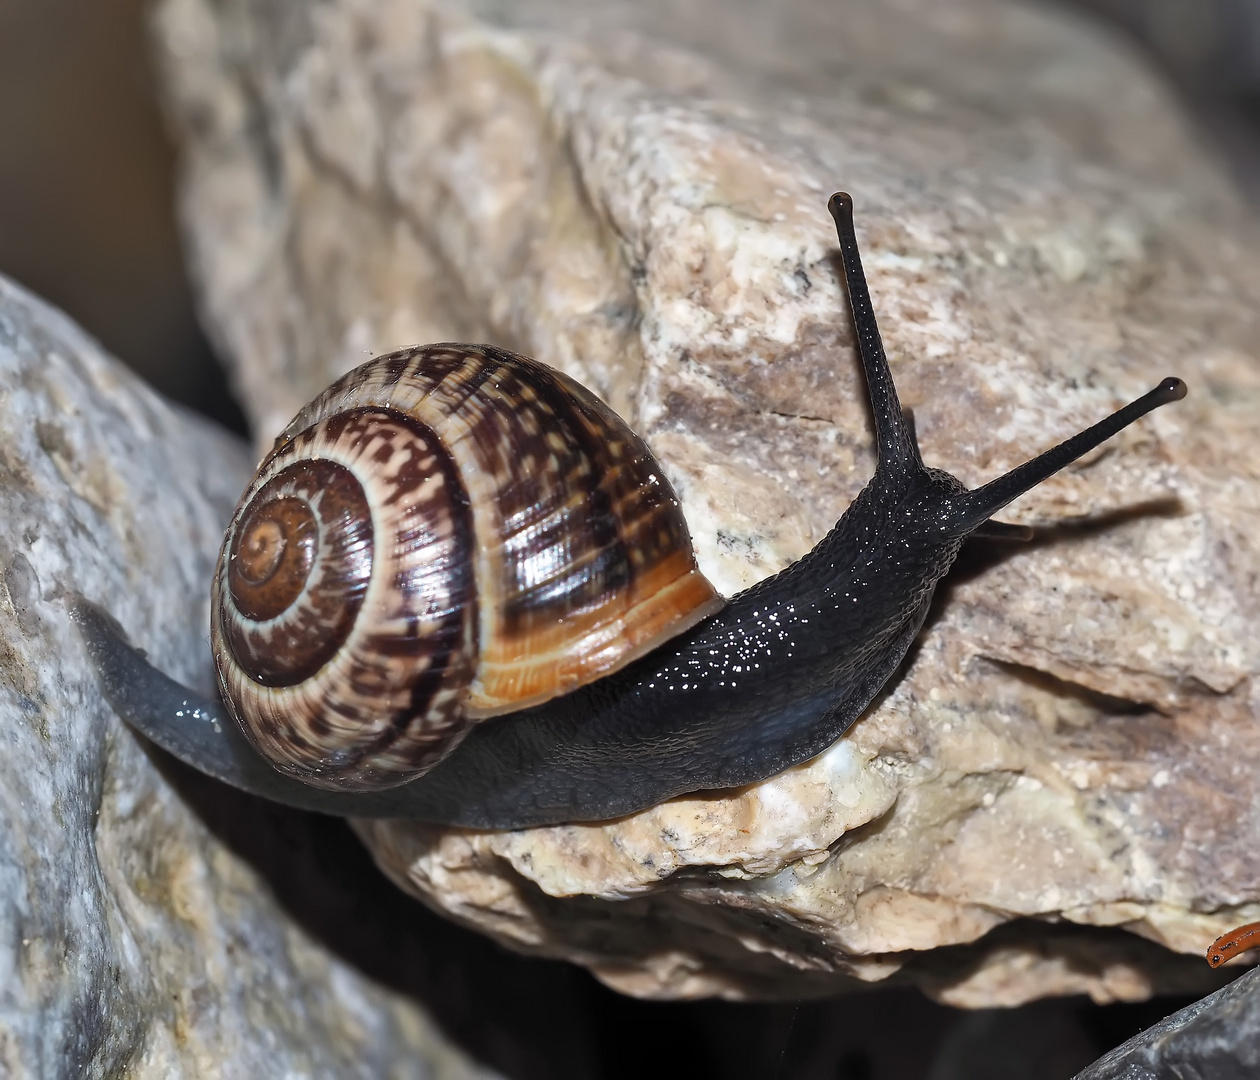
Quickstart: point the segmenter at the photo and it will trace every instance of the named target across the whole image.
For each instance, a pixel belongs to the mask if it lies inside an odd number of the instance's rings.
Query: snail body
[[[1108,418],[990,483],[970,491],[952,475],[925,466],[888,369],[860,263],[847,194],[830,200],[878,438],[877,471],[829,534],[804,558],[725,603],[698,574],[674,493],[638,438],[587,391],[534,361],[485,346],[432,346],[377,359],[333,385],[286,428],[232,520],[216,577],[212,638],[228,715],[158,673],[133,651],[104,613],[82,601],[77,611],[107,695],[124,719],[180,758],[218,778],[276,800],[352,816],[394,816],[489,829],[612,819],[682,794],[759,782],[824,750],[853,723],[896,670],[920,629],[937,585],[970,535],[1017,537],[1026,531],[990,520],[1003,506],[1149,411],[1185,395],[1184,383],[1171,378]],[[388,478],[342,485],[376,464]],[[383,530],[396,519],[405,543]]]

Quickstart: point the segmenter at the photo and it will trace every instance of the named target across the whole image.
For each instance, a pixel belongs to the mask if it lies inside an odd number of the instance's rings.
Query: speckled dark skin
[[[624,670],[545,705],[477,724],[460,746],[427,775],[398,788],[372,793],[319,791],[278,774],[257,756],[218,703],[202,701],[152,668],[129,647],[107,615],[82,600],[76,610],[108,697],[123,718],[152,740],[203,772],[278,801],[343,815],[400,817],[483,828],[512,828],[620,817],[681,794],[741,785],[767,778],[824,750],[856,720],[901,662],[920,628],[935,588],[969,535],[1020,537],[1021,529],[988,521],[1001,507],[1154,408],[1185,395],[1185,384],[1173,378],[1093,427],[991,483],[968,493],[955,477],[923,465],[908,418],[903,415],[883,351],[856,247],[850,196],[837,194],[829,205],[838,227],[846,281],[877,429],[879,457],[876,474],[825,539],[798,563],[733,598],[723,611]]]

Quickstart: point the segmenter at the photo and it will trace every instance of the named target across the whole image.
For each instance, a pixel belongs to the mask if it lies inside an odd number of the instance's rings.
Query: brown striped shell
[[[402,351],[371,361],[332,385],[289,424],[247,489],[227,531],[212,590],[212,644],[223,695],[254,746],[278,768],[316,785],[363,789],[390,787],[421,775],[451,750],[476,720],[529,707],[603,677],[721,608],[722,600],[697,569],[678,499],[646,446],[616,414],[576,382],[534,361],[487,346],[436,345]]]

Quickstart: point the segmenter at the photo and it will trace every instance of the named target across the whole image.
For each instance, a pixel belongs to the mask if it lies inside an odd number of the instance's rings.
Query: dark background
[[[619,997],[574,966],[516,956],[433,915],[386,883],[344,823],[269,806],[218,788],[164,760],[160,764],[224,839],[260,869],[284,905],[316,936],[378,980],[424,1001],[450,1037],[513,1080],[611,1080],[622,1077],[685,1075],[694,1078],[828,1080],[1064,1080],[1104,1051],[1186,1002],[1167,998],[1135,1006],[1094,1007],[1085,999],[1050,1000],[1015,1009],[964,1013],[935,1005],[914,990],[888,989],[797,1005],[653,1004]],[[243,433],[245,426],[199,324],[180,256],[173,200],[174,166],[146,57],[143,0],[0,0],[0,270],[65,310],[159,390]],[[1201,132],[1203,151],[1225,159],[1244,191],[1260,205],[1260,0],[1062,0],[1132,41],[1178,87]]]

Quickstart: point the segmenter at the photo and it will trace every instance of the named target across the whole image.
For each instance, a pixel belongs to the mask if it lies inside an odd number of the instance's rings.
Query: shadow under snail
[[[481,828],[505,829],[621,817],[679,795],[756,783],[819,754],[850,727],[897,669],[922,625],[935,588],[970,535],[1022,538],[1029,530],[989,520],[1005,505],[1145,414],[1186,394],[1175,377],[1083,432],[976,490],[924,463],[890,375],[861,266],[848,194],[830,199],[877,437],[876,473],[824,539],[798,562],[724,602],[699,573],[676,496],[643,442],[591,392],[540,363],[488,346],[440,345],[409,349],[370,361],[329,388],[290,423],[250,484],[227,532],[213,586],[212,646],[224,704],[201,699],[153,669],[98,607],[79,599],[76,613],[109,700],[125,721],[178,758],[209,775],[272,800],[340,815],[396,817]]]

